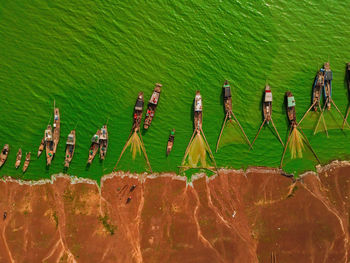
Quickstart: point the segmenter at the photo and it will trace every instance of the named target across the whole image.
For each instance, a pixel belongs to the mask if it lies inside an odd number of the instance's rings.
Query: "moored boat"
[[[66,147],[65,165],[63,165],[67,168],[68,168],[72,160],[74,154],[75,146],[76,139],[75,130],[72,130],[68,136],[67,138]]]
[[[263,110],[264,118],[268,124],[271,120],[272,112],[272,103],[273,99],[271,90],[269,85],[266,85],[265,87],[265,91],[263,105]]]
[[[173,147],[174,143],[175,133],[175,129],[172,129],[172,131],[170,133],[167,145],[167,150],[166,155],[168,156],[170,153]]]
[[[314,106],[313,107],[314,111],[317,111],[318,107],[319,107],[322,90],[324,86],[324,76],[322,71],[320,71],[318,72],[313,85],[312,102]]]
[[[196,93],[194,103],[194,124],[195,130],[198,134],[202,129],[202,98],[200,92],[201,91],[196,91]]]
[[[231,118],[232,106],[232,102],[231,89],[228,81],[226,79],[225,82],[222,88],[223,88],[224,102],[225,113],[228,114],[229,114],[229,118]]]
[[[100,159],[103,160],[104,160],[107,152],[108,144],[108,134],[107,125],[105,125],[101,128],[100,133],[99,139],[100,149]]]
[[[347,68],[346,72],[347,78],[347,82],[349,93],[350,91],[350,63],[347,63]]]
[[[22,152],[21,148],[20,148],[17,153],[16,158],[15,167],[17,170],[20,165],[21,164]]]
[[[92,138],[91,141],[91,145],[89,150],[88,163],[89,164],[91,164],[97,153],[99,148],[99,142],[100,130],[99,128]]]
[[[0,167],[4,166],[3,165],[6,161],[9,153],[9,149],[10,149],[8,144],[5,144],[1,152],[0,157]]]
[[[324,93],[324,97],[327,108],[329,109],[331,108],[332,84],[333,74],[331,68],[330,70],[330,66],[329,62],[325,62],[324,65],[323,69],[320,70],[323,71],[324,79],[324,87],[323,85]]]
[[[30,161],[30,157],[31,153],[30,152],[26,154],[26,158],[22,169],[23,173],[26,172],[26,171],[28,168]]]
[[[39,147],[37,155],[38,159],[39,158],[45,148],[45,137],[44,135],[43,139],[42,139],[40,144]]]
[[[46,153],[47,165],[51,165],[52,160],[54,152],[53,153],[54,145],[53,147],[54,141],[53,143],[52,129],[51,125],[48,125],[46,130],[45,131],[45,137]]]
[[[287,112],[288,118],[290,122],[291,125],[296,125],[296,121],[295,100],[293,94],[289,91],[286,92],[287,102]]]
[[[133,124],[132,131],[138,131],[140,128],[142,117],[143,112],[144,100],[143,92],[139,92],[138,97],[135,104],[133,116]]]
[[[154,117],[155,111],[157,107],[159,101],[162,84],[156,83],[156,87],[155,87],[151,97],[149,101],[147,110],[144,122],[144,129],[147,130],[150,126]]]
[[[56,152],[60,137],[60,117],[59,110],[58,108],[54,108],[54,115],[53,132],[53,156]]]

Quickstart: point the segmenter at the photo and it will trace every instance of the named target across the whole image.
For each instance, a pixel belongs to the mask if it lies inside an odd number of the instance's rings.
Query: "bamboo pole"
[[[314,135],[315,135],[320,121],[323,114],[327,105],[327,103],[329,99],[330,98],[327,98],[323,108],[321,114],[319,118],[316,126],[314,131]]]
[[[260,127],[251,145],[253,146],[255,141],[257,138],[260,132],[266,121],[266,118],[265,118]]]
[[[322,116],[324,128],[325,128],[326,135],[328,138],[328,131],[326,123],[324,116]],[[321,110],[321,109],[319,106],[320,110]]]
[[[238,120],[232,111],[231,112],[231,113],[235,120],[239,126],[247,141],[251,149],[252,149],[252,146],[248,138],[243,129]]]
[[[213,155],[211,151],[210,147],[203,131],[201,127],[201,131],[205,140],[206,145],[207,145],[210,156],[212,159],[214,163],[214,166],[217,167],[214,156]]]
[[[152,173],[152,169],[147,155],[146,150],[144,146],[143,140],[141,134],[140,130],[139,129],[139,134],[141,142],[141,148],[143,152],[147,163],[149,167],[151,173]]]
[[[121,153],[115,166],[113,169],[113,171],[115,171],[121,158],[125,151],[127,147],[128,143],[129,140],[132,134],[132,131],[131,131],[129,136],[123,148]]]
[[[345,121],[344,117],[341,113],[339,109],[334,102],[333,99],[330,99],[330,101],[334,106],[338,112],[341,116],[343,120],[344,121]],[[347,125],[349,129],[350,127],[347,121],[345,122]]]
[[[350,106],[348,106],[347,112],[345,117],[344,120],[342,127],[342,129],[344,129],[345,121],[346,123],[350,110]]]
[[[290,130],[288,136],[287,142],[286,142],[283,153],[280,165],[280,169],[281,167],[282,169],[283,161],[285,154],[288,144],[289,140],[290,140],[291,134],[293,127],[292,125],[290,128]]]
[[[302,124],[301,123],[307,115],[317,102],[317,101],[313,103],[306,112],[303,116],[301,120],[299,121],[298,125]]]
[[[271,118],[271,122],[274,128],[281,143],[284,148],[284,144],[281,138],[280,137],[280,136],[274,123],[272,117]]]
[[[224,127],[227,121],[228,115],[229,117],[229,112],[227,112],[224,120],[220,134],[217,142],[216,149],[216,153],[218,150],[219,144],[224,128]]]
[[[319,164],[320,162],[320,161],[313,149],[311,145],[306,136],[301,128],[300,129],[300,130],[302,133],[305,139],[305,140],[307,143],[310,149],[314,155],[318,162]]]

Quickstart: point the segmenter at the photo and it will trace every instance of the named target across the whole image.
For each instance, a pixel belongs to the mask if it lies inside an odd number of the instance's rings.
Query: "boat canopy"
[[[200,112],[202,111],[202,99],[201,95],[196,95],[195,98],[195,111]]]
[[[323,73],[319,73],[317,77],[317,83],[316,81],[317,86],[323,86],[324,84],[324,78],[322,74]]]
[[[92,137],[91,142],[96,143],[100,142],[99,141],[99,136],[96,134]]]
[[[70,145],[74,145],[74,135],[73,134],[69,134],[67,139],[67,143],[65,144]]]
[[[52,130],[50,129],[46,129],[45,132],[45,141],[52,141]]]
[[[101,128],[100,140],[101,139],[106,140],[107,138],[107,129],[105,128]]]
[[[273,100],[272,94],[271,90],[266,90],[265,93],[265,102],[272,102]]]
[[[294,96],[289,97],[287,98],[288,102],[288,107],[292,107],[296,105],[295,102]]]
[[[231,97],[231,90],[229,85],[224,85],[224,97],[227,98]]]
[[[329,81],[333,79],[333,75],[331,70],[326,70],[324,73],[324,79],[327,81]]]
[[[154,91],[150,99],[149,103],[154,104],[154,105],[158,104],[158,100],[159,100],[160,93],[159,93],[155,91]]]
[[[135,106],[135,110],[142,111],[143,110],[143,106],[144,102],[142,100],[138,99],[136,102]]]

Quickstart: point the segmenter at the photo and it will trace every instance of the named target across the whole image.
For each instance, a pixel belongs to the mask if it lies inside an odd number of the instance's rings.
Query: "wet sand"
[[[94,181],[73,179],[65,176],[56,176],[51,180],[41,181],[34,183],[17,181],[8,178],[0,183],[0,262],[218,262],[270,262],[271,254],[275,254],[278,262],[348,262],[349,252],[349,224],[350,164],[345,162],[335,162],[327,166],[319,169],[318,173],[307,173],[297,182],[280,174],[279,170],[263,168],[251,168],[246,171],[221,170],[219,175],[211,178],[200,176],[189,185],[182,177],[169,174],[146,176],[117,173],[106,176],[102,179],[100,188]],[[7,211],[7,218],[3,220],[3,211]],[[132,184],[137,187],[130,192]]]

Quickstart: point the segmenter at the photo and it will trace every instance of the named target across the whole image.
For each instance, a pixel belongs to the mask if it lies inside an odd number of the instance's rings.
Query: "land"
[[[306,173],[300,180],[295,181],[282,175],[279,170],[263,168],[251,168],[246,171],[220,170],[220,175],[213,177],[198,176],[190,183],[175,174],[138,175],[115,173],[102,178],[100,187],[95,181],[72,178],[65,176],[54,176],[51,181],[27,182],[7,178],[0,182],[0,262],[219,262],[271,262],[272,252],[280,262],[348,262],[350,249],[349,242],[349,226],[350,164],[345,162],[335,162],[319,169],[317,173]],[[7,217],[3,220],[3,211],[7,212]],[[133,184],[136,188],[130,191]]]

